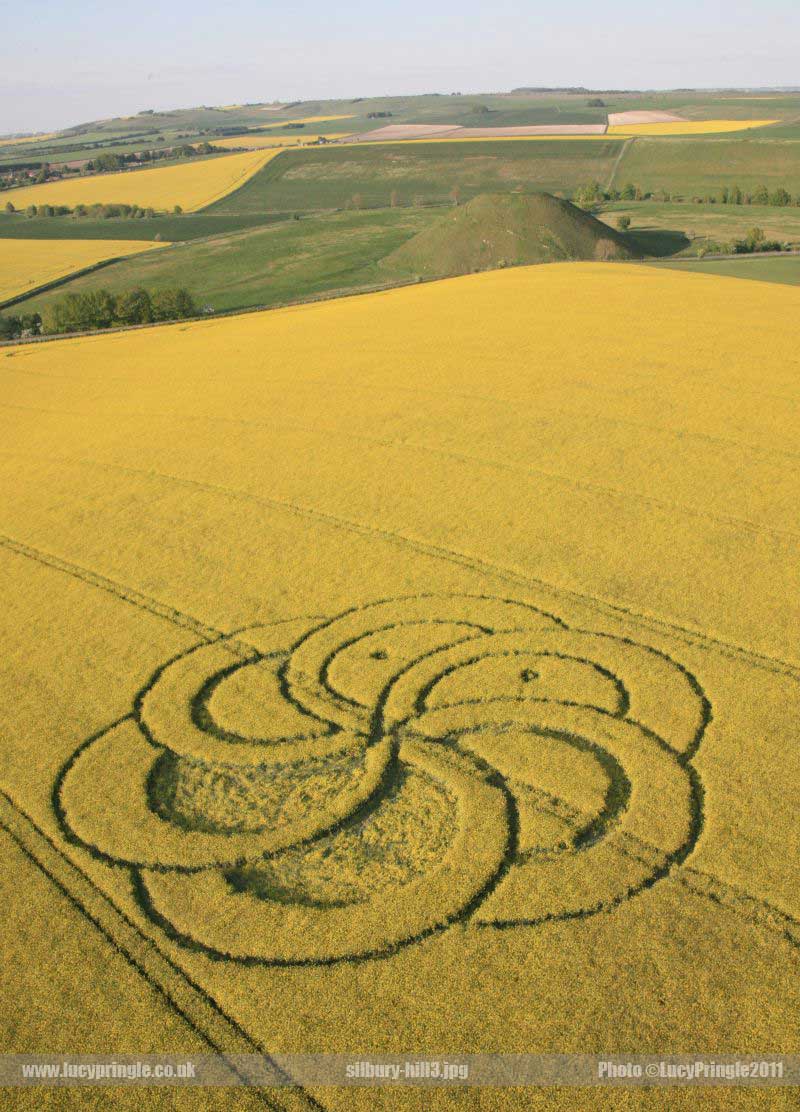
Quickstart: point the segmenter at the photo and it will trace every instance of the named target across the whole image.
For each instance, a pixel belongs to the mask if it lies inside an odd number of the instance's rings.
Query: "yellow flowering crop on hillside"
[[[0,238],[0,302],[20,295],[102,261],[141,253],[168,244],[126,240],[30,239]]]
[[[79,177],[9,190],[3,193],[3,203],[11,202],[18,210],[32,204],[65,205],[72,207],[79,204],[136,204],[143,208],[151,207],[159,211],[170,210],[178,204],[186,212],[198,211],[236,189],[280,152],[276,150],[248,152],[180,163],[175,165]]]
[[[795,1051],[800,939],[798,544],[800,381],[796,334],[800,289],[623,264],[569,263],[510,269],[282,310],[0,349],[0,715],[3,852],[9,871],[0,932],[5,954],[34,953],[63,985],[113,977],[113,1006],[96,1005],[92,1044],[120,1054],[194,1047],[196,1038],[235,1053],[342,1053],[375,1062],[470,1054],[724,1054],[750,1059],[755,1045],[778,1059]],[[331,1112],[468,1107],[526,1111],[541,1101],[560,1112],[608,1107],[589,1076],[584,1087],[463,1091],[313,1087],[309,1096]],[[5,1026],[23,1047],[51,1032],[53,978],[29,976],[6,1003]],[[718,1097],[704,1089],[668,1106],[715,1109]],[[663,1107],[647,1090],[630,1088],[625,1108]],[[746,1107],[775,1108],[777,1088],[753,1091]],[[307,1094],[282,1088],[274,1099],[308,1110]],[[71,1028],[46,1045],[85,1051]]]
[[[298,119],[284,118],[272,124],[249,125],[252,127],[258,127],[259,130],[266,127],[273,128],[281,128],[285,127],[289,124],[302,124],[317,123],[356,118],[354,114],[341,114],[337,115],[324,115],[312,116]]]
[[[14,145],[46,141],[57,137],[60,133],[54,132],[14,138],[0,138],[0,148],[7,146]]]
[[[717,134],[742,131],[768,126],[779,121],[773,119],[757,120],[721,120],[649,123],[610,126],[607,132],[608,136],[671,136]]]

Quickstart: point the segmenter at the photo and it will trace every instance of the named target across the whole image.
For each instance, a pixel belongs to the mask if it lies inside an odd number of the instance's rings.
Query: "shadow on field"
[[[665,257],[674,255],[688,247],[691,241],[685,233],[677,230],[653,228],[631,229],[628,233],[628,237],[642,254],[653,257]]]

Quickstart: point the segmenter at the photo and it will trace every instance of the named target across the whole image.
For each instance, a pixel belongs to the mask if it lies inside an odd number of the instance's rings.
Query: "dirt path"
[[[635,137],[629,137],[623,144],[618,156],[613,165],[609,179],[605,190],[608,192],[612,189],[616,174],[624,156],[628,149],[635,141]]]

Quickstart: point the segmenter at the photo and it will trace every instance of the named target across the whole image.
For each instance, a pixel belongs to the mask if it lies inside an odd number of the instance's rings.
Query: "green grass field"
[[[695,254],[707,243],[727,243],[745,237],[751,228],[760,227],[768,240],[800,245],[800,208],[770,206],[643,202],[619,202],[603,206],[600,218],[615,228],[620,215],[631,217],[630,233],[645,254],[668,255],[679,253]]]
[[[800,141],[746,138],[732,139],[715,139],[704,137],[673,139],[640,137],[628,145],[615,174],[614,183],[619,188],[624,182],[633,182],[646,191],[665,190],[686,197],[715,193],[724,186],[738,185],[745,190],[753,190],[762,184],[772,187],[783,186],[794,194],[800,192]]]
[[[287,219],[290,214],[210,214],[198,213],[179,216],[161,216],[137,219],[118,218],[106,219],[77,218],[69,216],[28,218],[23,216],[0,214],[0,238],[39,239],[131,239],[154,240],[158,234],[166,242],[179,242],[248,229]]]
[[[800,286],[800,256],[769,256],[765,257],[747,256],[735,259],[699,260],[695,261],[677,260],[652,264],[692,272],[787,285]]]
[[[404,273],[376,267],[377,261],[434,221],[443,219],[444,209],[397,209],[366,212],[327,214],[219,236],[153,252],[160,257],[138,267],[134,259],[121,261],[93,274],[85,275],[46,294],[19,303],[19,312],[41,311],[63,294],[101,288],[118,291],[142,285],[151,290],[182,285],[190,289],[199,305],[207,305],[218,311],[260,305],[273,305],[334,290],[344,292],[366,286],[408,278]]]
[[[484,192],[508,192],[517,188],[568,192],[587,180],[607,180],[621,147],[620,141],[480,142],[407,144],[287,151],[256,174],[243,187],[206,210],[210,213],[245,213],[342,208],[357,194],[365,206],[387,206],[394,191],[401,204],[445,202],[455,185],[459,188],[463,201]]]

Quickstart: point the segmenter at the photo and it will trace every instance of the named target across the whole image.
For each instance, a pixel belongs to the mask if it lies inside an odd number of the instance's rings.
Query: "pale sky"
[[[518,85],[581,86],[600,88],[746,87],[800,85],[800,4],[793,0],[674,0],[662,6],[635,0],[571,0],[571,4],[518,0],[425,0],[407,0],[402,4],[307,0],[257,3],[253,0],[177,0],[128,4],[87,0],[77,5],[63,0],[0,0],[0,132],[54,129],[94,119],[134,113],[142,109],[245,102],[460,91],[475,92],[506,91]]]

